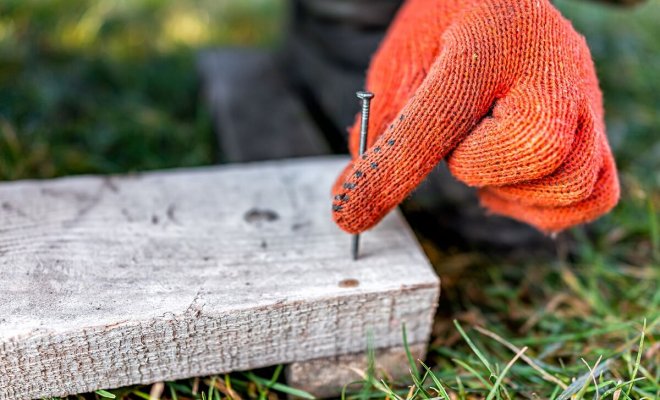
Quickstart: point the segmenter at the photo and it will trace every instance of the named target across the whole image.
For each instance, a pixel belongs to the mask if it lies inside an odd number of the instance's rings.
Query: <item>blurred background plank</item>
[[[199,56],[198,67],[202,81],[203,92],[214,121],[214,126],[222,151],[223,160],[231,162],[242,162],[328,154],[330,149],[318,127],[312,119],[301,98],[290,87],[275,59],[275,55],[270,52],[256,49],[221,49],[202,52]]]

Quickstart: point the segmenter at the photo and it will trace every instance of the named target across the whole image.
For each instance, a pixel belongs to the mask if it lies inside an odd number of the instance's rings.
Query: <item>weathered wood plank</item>
[[[437,278],[398,212],[388,216],[377,228],[362,236],[362,258],[355,263],[348,255],[350,237],[337,229],[330,219],[329,186],[346,159],[341,156],[141,174],[119,177],[81,177],[42,181],[25,181],[0,184],[0,398],[30,398],[69,394],[97,389],[232,371],[354,353],[364,350],[368,331],[377,349],[401,346],[401,324],[405,323],[411,344],[424,344],[428,339],[439,290]]]
[[[232,49],[210,50],[200,53],[198,60],[198,68],[202,81],[203,92],[208,106],[211,112],[223,155],[227,161],[241,162],[329,154],[329,147],[298,96],[291,89],[277,64],[275,55],[262,49]]]

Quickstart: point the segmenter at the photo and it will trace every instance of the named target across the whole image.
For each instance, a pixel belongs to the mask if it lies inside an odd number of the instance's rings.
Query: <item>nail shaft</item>
[[[366,150],[367,146],[369,116],[370,108],[370,100],[374,97],[373,93],[366,91],[358,91],[356,95],[361,101],[361,125],[360,134],[359,155],[362,156]],[[352,254],[353,260],[357,260],[359,253],[359,243],[360,235],[358,234],[354,234],[352,242]]]

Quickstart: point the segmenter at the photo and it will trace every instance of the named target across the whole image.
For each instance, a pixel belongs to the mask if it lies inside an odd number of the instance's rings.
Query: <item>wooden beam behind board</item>
[[[347,128],[352,125],[359,110],[359,103],[355,95],[355,91],[363,89],[366,70],[357,72],[332,61],[331,55],[325,52],[314,43],[310,37],[299,32],[293,32],[287,38],[286,54],[289,58],[288,62],[293,75],[308,89],[322,109],[342,132],[347,135]]]
[[[288,85],[276,62],[273,54],[262,49],[230,49],[210,50],[200,53],[197,64],[207,105],[211,112],[215,128],[221,147],[221,154],[226,161],[242,162],[330,154],[329,147],[301,100]]]
[[[392,213],[378,227],[362,235],[361,259],[353,262],[349,256],[350,236],[340,231],[330,219],[330,184],[347,159],[343,157],[318,158],[147,173],[113,177],[86,176],[43,181],[22,181],[0,184],[0,399],[60,396],[94,390],[332,357],[364,351],[369,334],[375,348],[399,347],[402,343],[401,326],[405,323],[411,345],[427,343],[439,293],[439,281],[399,213]]]
[[[291,363],[286,370],[288,384],[294,387],[305,391],[319,398],[338,397],[346,387],[347,393],[361,389],[362,385],[360,381],[366,379],[372,356],[375,378],[379,380],[385,378],[392,380],[411,381],[410,365],[405,347],[395,347],[375,350],[372,355],[364,352]],[[428,346],[424,343],[409,346],[410,354],[420,367],[418,361],[424,359]]]

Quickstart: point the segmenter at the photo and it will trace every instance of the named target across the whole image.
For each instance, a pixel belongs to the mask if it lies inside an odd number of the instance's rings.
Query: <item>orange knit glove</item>
[[[586,42],[547,0],[408,0],[400,11],[372,62],[367,76],[367,88],[376,94],[372,104],[367,153],[358,159],[359,116],[351,130],[349,144],[353,160],[339,177],[333,188],[333,215],[338,225],[349,233],[357,233],[370,228],[409,194],[442,159],[446,159],[453,175],[468,185],[478,187],[482,205],[493,212],[526,222],[545,232],[555,232],[571,226],[593,220],[612,209],[619,198],[619,187],[614,160],[605,135],[601,94]]]

